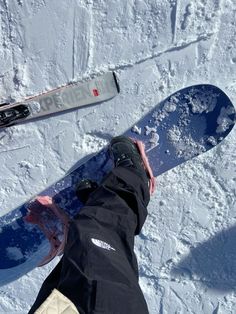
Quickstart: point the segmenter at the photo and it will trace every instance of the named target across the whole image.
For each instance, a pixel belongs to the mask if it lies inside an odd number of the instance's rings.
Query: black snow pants
[[[136,257],[134,253],[134,236],[139,234],[147,216],[147,207],[150,197],[148,187],[132,168],[116,167],[104,178],[101,184],[90,196],[86,204],[75,218],[70,223],[67,242],[63,256],[58,264],[45,280],[40,290],[36,300],[29,313],[32,314],[45,300],[55,288],[72,301],[81,314],[148,314],[148,308],[138,282],[138,270]]]

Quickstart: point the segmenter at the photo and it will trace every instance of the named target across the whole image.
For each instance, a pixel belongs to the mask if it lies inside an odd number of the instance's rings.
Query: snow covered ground
[[[225,91],[236,105],[236,4],[235,0],[67,0],[0,0],[0,101],[18,100],[84,77],[105,72],[109,69],[116,71],[120,82],[121,94],[112,100],[99,106],[89,107],[48,119],[10,128],[0,132],[0,162],[1,166],[0,199],[1,214],[15,207],[59,178],[80,159],[104,146],[112,136],[119,134],[127,129],[161,100],[180,88],[196,83],[208,83],[216,85]],[[156,191],[149,205],[149,215],[141,236],[136,239],[136,252],[139,260],[140,280],[151,314],[160,313],[225,314],[236,313],[236,136],[235,128],[223,143],[209,152],[159,177]],[[42,282],[57,261],[53,261],[50,265],[33,271],[11,284],[0,288],[0,313],[27,313],[36,296]]]

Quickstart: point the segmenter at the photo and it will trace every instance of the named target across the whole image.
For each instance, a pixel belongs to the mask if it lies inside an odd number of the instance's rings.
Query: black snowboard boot
[[[144,181],[149,182],[149,176],[145,169],[145,167],[141,156],[138,148],[134,142],[129,138],[124,136],[117,136],[119,137],[115,137],[111,140],[110,147],[110,153],[114,161],[115,167],[121,166],[124,167],[130,168],[134,168],[136,173],[140,176],[141,176]]]
[[[84,180],[80,181],[76,188],[76,194],[80,201],[81,201],[85,204],[87,201],[91,193],[97,189],[98,185],[97,183],[88,179],[82,179]]]

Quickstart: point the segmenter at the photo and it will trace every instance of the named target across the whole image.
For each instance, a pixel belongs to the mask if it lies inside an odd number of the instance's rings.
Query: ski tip
[[[112,71],[114,79],[117,89],[117,92],[120,93],[120,88],[117,77],[114,71],[113,73]]]

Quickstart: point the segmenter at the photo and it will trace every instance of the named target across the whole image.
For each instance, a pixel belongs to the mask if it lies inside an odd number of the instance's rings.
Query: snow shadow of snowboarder
[[[181,278],[187,278],[191,280],[196,280],[201,282],[209,288],[224,293],[236,290],[236,225],[226,230],[223,230],[215,236],[191,249],[189,254],[176,265],[172,268],[171,273],[173,276]]]

